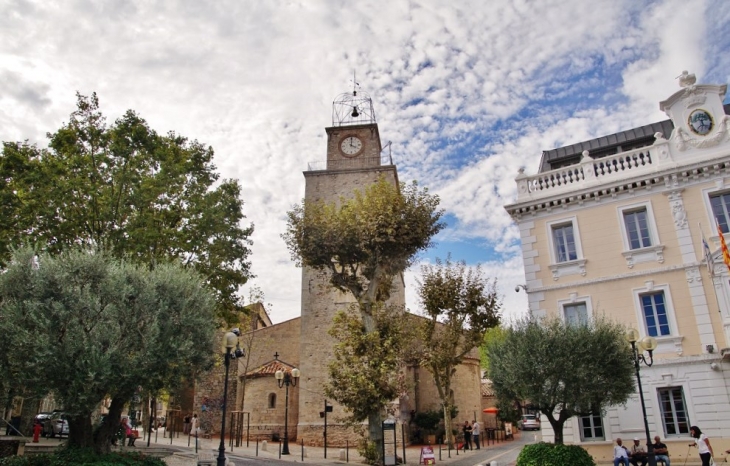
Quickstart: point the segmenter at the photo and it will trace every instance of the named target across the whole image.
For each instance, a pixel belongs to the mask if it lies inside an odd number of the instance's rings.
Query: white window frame
[[[644,287],[632,289],[633,293],[636,316],[638,324],[638,328],[642,338],[648,335],[646,322],[643,311],[643,305],[641,299],[642,295],[654,293],[663,292],[668,322],[670,329],[670,334],[663,336],[655,336],[658,346],[654,353],[670,353],[675,352],[680,354],[683,352],[681,343],[683,338],[679,333],[679,329],[676,319],[676,314],[670,289],[668,284],[655,285],[653,281],[646,281]]]
[[[627,267],[631,268],[638,263],[655,261],[662,264],[664,261],[663,251],[664,247],[661,243],[658,233],[652,206],[650,201],[634,203],[616,207],[621,231],[624,251],[622,253],[627,263]],[[629,237],[625,221],[625,214],[645,209],[647,217],[647,226],[651,243],[651,246],[631,249]]]
[[[681,383],[676,383],[672,384],[665,385],[655,387],[656,404],[657,402],[658,423],[660,423],[664,432],[664,438],[679,438],[686,437],[690,434],[686,433],[670,434],[667,431],[664,421],[664,414],[660,394],[660,390],[665,390],[678,388],[681,389],[686,412],[688,429],[692,424],[692,420],[691,403],[688,403],[689,396],[688,387]]]
[[[717,240],[717,245],[719,242],[717,223],[712,208],[710,197],[718,195],[730,194],[730,186],[725,185],[723,180],[716,187],[705,189],[702,191],[707,213],[709,224],[709,234],[711,239]],[[730,223],[730,218],[728,218],[728,222]]]
[[[606,440],[606,424],[602,416],[598,415],[593,415],[591,416],[576,416],[580,438],[581,442],[601,442]],[[601,428],[603,432],[603,437],[584,437],[583,422],[583,418],[592,418],[590,419],[597,418],[601,420]],[[591,430],[595,433],[595,426],[593,426]]]
[[[565,308],[567,306],[577,304],[585,304],[586,307],[587,319],[590,322],[593,318],[593,311],[590,296],[578,296],[577,293],[571,293],[568,299],[558,300],[558,307],[560,311],[560,318],[566,323]]]
[[[561,276],[572,275],[577,275],[586,276],[586,271],[585,267],[586,261],[583,256],[582,243],[578,226],[577,217],[574,216],[546,222],[547,235],[549,244],[551,262],[549,266],[552,272],[553,280],[558,280]],[[577,259],[562,262],[558,262],[556,246],[554,235],[554,228],[562,226],[567,224],[571,224],[573,229],[573,234]]]

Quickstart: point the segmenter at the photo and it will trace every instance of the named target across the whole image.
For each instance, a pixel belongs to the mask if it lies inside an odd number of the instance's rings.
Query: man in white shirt
[[[479,440],[480,434],[480,423],[476,420],[475,420],[472,426],[472,437],[475,447],[476,451],[480,449],[480,444]]]
[[[617,446],[614,446],[614,466],[621,464],[625,466],[629,466],[628,452],[622,444],[622,439],[617,437],[616,442]]]

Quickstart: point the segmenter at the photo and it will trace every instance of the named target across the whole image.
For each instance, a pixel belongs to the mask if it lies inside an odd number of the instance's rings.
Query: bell
[[[357,107],[353,107],[353,111],[352,111],[351,115],[353,118],[357,118],[359,115],[359,111],[358,113]]]

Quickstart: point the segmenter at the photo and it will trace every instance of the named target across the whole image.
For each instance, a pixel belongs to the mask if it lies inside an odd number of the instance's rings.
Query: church
[[[288,424],[288,440],[323,446],[326,412],[328,445],[337,446],[355,442],[359,437],[354,431],[342,425],[339,420],[346,415],[344,408],[332,400],[326,400],[323,389],[328,379],[327,365],[333,358],[333,339],[328,334],[334,315],[356,301],[352,296],[332,289],[323,275],[306,267],[302,269],[301,290],[301,316],[287,321],[253,330],[250,334],[251,347],[249,359],[239,359],[235,377],[235,404],[229,408],[245,415],[243,423],[249,425],[251,438],[283,437],[284,425]],[[352,197],[355,190],[360,190],[382,178],[394,184],[399,183],[397,169],[392,159],[389,147],[383,148],[371,98],[360,91],[354,90],[337,97],[333,103],[332,126],[325,129],[327,143],[325,161],[309,163],[305,173],[305,199],[335,202],[341,197]],[[388,409],[398,424],[407,424],[414,413],[441,409],[436,387],[430,374],[424,367],[403,367],[409,390]],[[460,413],[455,421],[482,419],[481,374],[478,351],[474,350],[458,369],[453,382],[454,401]],[[296,368],[300,375],[295,386],[280,388],[275,377],[277,371],[290,373]],[[389,302],[398,305],[405,305],[405,284],[402,276],[396,283]],[[200,406],[197,392],[195,406]],[[285,415],[288,410],[288,419],[285,423]]]

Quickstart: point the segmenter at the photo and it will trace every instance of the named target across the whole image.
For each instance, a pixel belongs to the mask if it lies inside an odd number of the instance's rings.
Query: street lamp
[[[631,345],[632,359],[635,369],[635,373],[638,385],[639,392],[645,430],[647,441],[647,457],[649,466],[657,466],[656,459],[648,425],[646,410],[640,376],[640,363],[644,363],[648,367],[652,366],[653,362],[652,352],[657,348],[657,342],[655,338],[647,336],[639,341],[639,332],[635,329],[630,329],[626,334],[626,338]],[[644,355],[644,351],[648,352],[648,358]]]
[[[245,352],[238,346],[238,339],[240,332],[238,328],[235,328],[231,331],[226,333],[224,339],[224,345],[225,353],[224,362],[225,370],[224,389],[222,409],[221,432],[221,438],[219,448],[219,454],[217,460],[217,466],[226,466],[225,449],[225,424],[227,403],[228,381],[230,360],[245,356]],[[237,349],[232,353],[234,346]]]
[[[289,391],[289,386],[296,386],[298,380],[300,376],[300,371],[296,367],[290,371],[292,372],[287,372],[280,370],[276,371],[275,375],[279,388],[286,386],[285,409],[285,422],[284,443],[281,455],[289,455],[288,432],[288,413]]]

